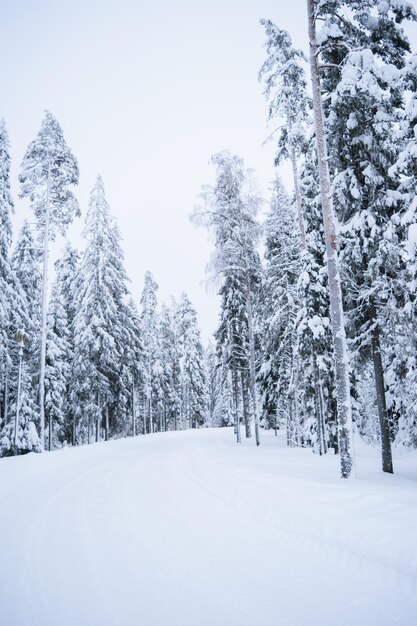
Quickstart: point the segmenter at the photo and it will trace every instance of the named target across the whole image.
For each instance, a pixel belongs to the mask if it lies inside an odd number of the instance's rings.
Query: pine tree
[[[143,409],[144,433],[147,433],[147,422],[149,425],[149,432],[153,433],[155,428],[154,420],[152,391],[155,360],[158,342],[157,333],[158,327],[157,304],[157,298],[156,294],[158,286],[149,270],[145,275],[144,287],[142,292],[141,299],[140,331],[143,344]]]
[[[73,365],[75,340],[74,333],[74,320],[78,305],[76,299],[79,262],[79,254],[67,241],[62,257],[55,263],[55,280],[54,289],[56,293],[57,306],[62,307],[60,316],[62,327],[62,332],[65,336],[66,362],[60,373],[61,382],[65,381],[65,390],[61,407],[63,418],[61,425],[61,435],[63,441],[69,441],[76,446],[76,428],[77,420],[74,414],[74,408],[70,399],[71,380]]]
[[[9,253],[12,237],[11,214],[13,210],[13,202],[10,189],[10,168],[9,139],[4,120],[0,120],[0,295],[0,420],[0,424],[6,422],[7,414],[9,375],[11,364],[11,358],[9,352],[10,308],[13,298],[13,280],[9,257]]]
[[[19,314],[13,325],[15,334],[18,330],[23,330],[28,337],[28,344],[25,350],[26,370],[26,379],[29,385],[26,391],[33,407],[39,407],[38,401],[40,338],[41,314],[41,291],[42,279],[40,265],[41,256],[28,223],[25,221],[19,234],[11,259],[12,268],[18,284],[24,295],[24,312]],[[15,355],[14,360],[17,368],[17,348],[14,347]],[[39,426],[39,415],[35,423]]]
[[[294,437],[290,434],[294,431],[295,415],[295,394],[298,359],[295,353],[296,345],[296,316],[300,305],[298,301],[297,284],[300,268],[300,246],[297,231],[296,216],[290,200],[278,176],[274,182],[270,207],[265,224],[265,257],[266,265],[263,283],[263,300],[262,313],[263,321],[262,344],[264,354],[259,378],[263,399],[263,409],[266,421],[270,427],[277,428],[279,418],[284,416],[290,442],[294,444]]]
[[[302,390],[303,414],[302,434],[304,442],[312,445],[321,454],[326,452],[329,445],[337,451],[337,420],[335,378],[332,335],[330,324],[330,301],[325,254],[326,250],[321,208],[320,190],[317,180],[317,158],[313,143],[310,143],[301,172],[301,190],[306,208],[306,248],[301,259],[301,272],[298,282],[298,291],[300,306],[297,317],[297,350],[302,369],[299,381]]]
[[[269,102],[269,119],[278,118],[285,121],[279,132],[275,162],[276,166],[288,157],[291,161],[301,248],[305,249],[306,243],[304,213],[300,183],[298,160],[304,149],[306,124],[311,103],[306,91],[307,83],[302,62],[306,60],[303,51],[293,48],[290,35],[284,30],[279,28],[269,20],[260,20],[261,25],[265,28],[267,38],[266,47],[268,56],[259,73],[259,79],[265,81],[265,94]]]
[[[179,417],[181,410],[181,379],[179,349],[175,329],[173,314],[170,308],[166,305],[162,305],[159,320],[159,337],[162,373],[163,403],[163,410],[164,430],[173,429],[177,430]]]
[[[237,352],[243,350],[246,354],[246,367],[242,368],[243,384],[244,390],[249,380],[250,402],[245,404],[247,414],[250,409],[247,404],[251,405],[255,424],[255,433],[256,445],[260,444],[256,378],[257,369],[254,304],[260,280],[260,260],[255,246],[259,235],[259,226],[255,218],[261,203],[249,172],[245,172],[241,158],[222,151],[211,158],[217,170],[216,184],[212,189],[206,188],[203,194],[204,206],[195,208],[193,220],[206,225],[215,235],[215,252],[211,266],[212,273],[221,278],[222,318],[219,333],[224,338],[217,340],[230,347],[237,342],[243,342],[243,346],[234,348],[231,353],[232,359],[244,357],[242,353],[238,356]],[[234,367],[232,385],[234,398],[235,414],[238,409],[237,399],[239,386],[238,373]],[[241,311],[237,316],[236,307]],[[232,312],[228,318],[226,311]],[[245,338],[245,325],[248,332]],[[236,435],[239,441],[239,430]]]
[[[120,235],[113,219],[105,195],[102,179],[98,177],[91,193],[89,210],[86,219],[85,233],[87,244],[80,266],[76,287],[76,300],[80,305],[74,317],[74,359],[71,377],[71,395],[74,413],[81,426],[80,438],[90,442],[95,428],[95,439],[99,441],[104,411],[106,415],[105,428],[107,438],[109,429],[115,433],[122,432],[124,425],[124,416],[119,414],[116,399],[120,402],[120,383],[126,333],[124,326],[125,301],[128,293],[126,285],[127,279],[123,265],[123,254],[119,243]]]
[[[44,447],[45,435],[45,375],[47,331],[47,293],[48,259],[49,241],[54,238],[58,229],[63,233],[68,225],[79,212],[79,207],[70,187],[77,184],[79,175],[77,162],[64,140],[62,130],[56,119],[47,111],[38,135],[29,145],[22,162],[21,173],[19,179],[21,183],[21,197],[29,197],[38,225],[42,229],[43,257],[42,304],[41,327],[39,394],[40,416],[40,435],[42,451]]]
[[[204,424],[207,406],[207,396],[204,354],[200,333],[197,322],[197,315],[187,295],[183,292],[176,313],[176,320],[177,334],[179,341],[180,363],[180,379],[183,427],[188,428],[196,428]]]
[[[52,450],[55,446],[55,441],[65,441],[65,411],[66,405],[65,400],[68,388],[72,360],[73,356],[72,351],[71,336],[66,309],[64,305],[61,291],[62,285],[62,277],[58,275],[52,289],[49,305],[47,324],[46,365],[45,378],[45,412],[48,423],[48,449]]]

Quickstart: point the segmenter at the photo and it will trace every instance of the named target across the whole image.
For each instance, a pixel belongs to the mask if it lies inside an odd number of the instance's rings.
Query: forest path
[[[399,472],[393,476],[381,475],[376,452],[361,449],[361,476],[345,482],[338,478],[338,460],[334,457],[319,458],[307,450],[287,450],[269,433],[263,433],[263,444],[258,450],[250,440],[238,448],[229,429],[158,434],[58,451],[53,453],[0,460],[0,626],[328,626],[415,625],[417,610],[417,467],[415,454],[398,460]]]

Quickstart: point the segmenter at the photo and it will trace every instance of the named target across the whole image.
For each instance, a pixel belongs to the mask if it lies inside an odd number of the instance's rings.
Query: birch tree
[[[330,308],[334,350],[338,414],[338,428],[341,468],[341,474],[343,478],[349,478],[352,468],[352,414],[350,392],[349,369],[340,274],[338,257],[335,218],[333,209],[327,149],[321,95],[319,60],[319,44],[317,38],[316,26],[317,10],[318,3],[313,0],[307,0],[308,28],[310,51],[310,66],[313,97],[313,106],[321,197],[329,281]]]

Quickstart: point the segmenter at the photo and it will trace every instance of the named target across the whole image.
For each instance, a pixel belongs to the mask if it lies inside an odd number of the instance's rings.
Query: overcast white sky
[[[10,137],[13,163],[13,186],[16,205],[15,231],[29,214],[27,204],[17,199],[17,177],[21,160],[27,145],[38,132],[45,108],[50,110],[62,125],[66,139],[80,163],[80,180],[77,195],[85,215],[90,190],[98,172],[102,175],[110,205],[121,229],[127,271],[132,281],[132,293],[138,303],[146,269],[150,270],[159,284],[161,300],[186,291],[196,307],[205,340],[215,328],[218,314],[216,298],[205,291],[205,268],[211,249],[206,232],[190,224],[189,215],[202,186],[213,179],[210,155],[225,148],[243,157],[247,166],[255,169],[262,187],[267,188],[274,175],[272,144],[261,146],[267,134],[267,107],[256,75],[265,57],[263,29],[259,26],[259,18],[268,18],[290,31],[297,46],[307,50],[305,0],[203,0],[74,0],[70,2],[46,0],[6,0],[2,5],[0,47],[1,65],[0,116],[5,118]],[[70,241],[80,246],[81,220],[69,233]]]

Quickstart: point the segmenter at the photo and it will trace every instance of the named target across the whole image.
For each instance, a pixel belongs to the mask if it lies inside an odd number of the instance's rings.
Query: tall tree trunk
[[[290,140],[290,158],[292,167],[294,188],[295,194],[297,214],[297,218],[299,230],[301,246],[301,250],[305,252],[306,246],[306,237],[303,210],[302,198],[300,189],[298,169],[297,159],[295,149]],[[287,115],[288,134],[291,135],[292,127],[292,123],[289,115]]]
[[[382,361],[380,342],[380,332],[375,304],[371,298],[369,309],[369,318],[372,325],[371,338],[372,351],[375,379],[377,402],[379,420],[380,426],[382,465],[383,471],[387,473],[393,473],[392,453],[385,393],[384,373]]]
[[[48,420],[48,451],[51,451],[52,449],[52,443],[53,429],[52,418],[52,414],[50,414]]]
[[[329,282],[330,311],[334,350],[338,412],[338,427],[341,469],[341,475],[344,479],[350,476],[352,467],[352,418],[348,364],[348,356],[344,320],[340,274],[338,264],[337,245],[328,164],[327,147],[325,138],[318,59],[319,48],[316,35],[315,0],[307,0],[308,25],[310,48],[310,63],[313,98],[313,104],[321,196],[323,219],[325,236]]]
[[[43,266],[42,289],[41,331],[40,375],[39,380],[40,427],[40,439],[41,451],[44,451],[45,441],[45,377],[46,355],[47,325],[47,281],[48,271],[49,249],[50,208],[50,189],[51,167],[50,156],[48,162],[47,192],[46,197],[45,218],[43,252]]]
[[[136,436],[136,415],[135,396],[135,391],[134,384],[132,384],[132,428],[133,436]]]
[[[106,405],[105,410],[105,440],[108,441],[109,437],[109,409],[108,405]]]
[[[327,432],[327,428],[326,427],[327,421],[325,417],[325,405],[322,385],[320,377],[320,372],[318,372],[319,399],[320,406],[321,420],[322,435],[323,447],[324,454],[327,454],[328,448],[327,440],[326,436]]]
[[[319,455],[323,455],[322,429],[321,420],[321,410],[319,394],[319,387],[317,367],[317,363],[314,352],[313,353],[311,359],[311,366],[314,373],[314,406],[316,415],[317,433],[318,443]]]
[[[16,405],[15,421],[14,436],[14,454],[16,455],[18,452],[18,441],[19,421],[20,407],[21,403],[20,399],[21,393],[21,382],[22,360],[22,354],[23,352],[21,347],[19,353],[19,360],[18,379],[18,383]]]
[[[247,284],[246,305],[248,321],[249,346],[250,358],[250,385],[255,427],[255,435],[256,445],[260,446],[259,419],[257,405],[256,378],[255,348],[254,341],[253,318],[251,283],[250,278],[248,273],[247,278]]]
[[[246,438],[250,438],[252,435],[251,431],[250,416],[250,411],[248,390],[248,379],[247,372],[242,370],[241,373],[242,402],[244,422],[245,426],[245,432]]]
[[[7,423],[8,415],[8,409],[9,387],[9,369],[8,364],[6,359],[5,370],[5,378],[4,399],[4,411],[3,415],[4,419],[4,427]]]

